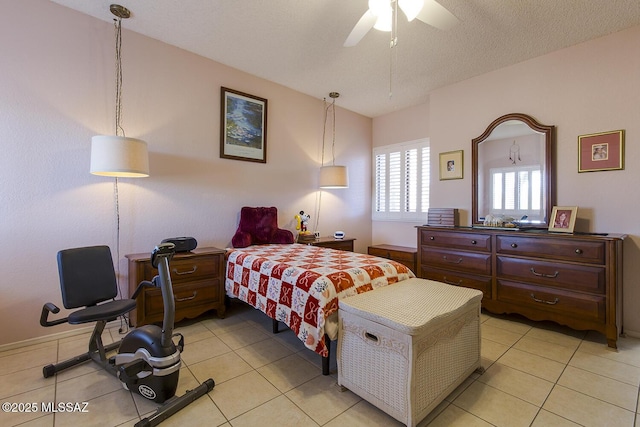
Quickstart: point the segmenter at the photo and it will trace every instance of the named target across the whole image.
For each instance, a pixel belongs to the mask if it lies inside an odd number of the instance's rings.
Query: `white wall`
[[[151,176],[146,179],[120,179],[121,245],[119,259],[122,283],[127,283],[125,254],[149,251],[166,236],[194,236],[201,246],[227,247],[236,229],[241,206],[278,206],[280,226],[295,230],[294,215],[301,210],[317,215],[317,185],[323,122],[323,102],[127,30],[123,22],[123,126],[128,136],[141,138],[149,143]],[[66,330],[67,326],[43,329],[38,323],[42,304],[49,301],[61,306],[55,253],[62,248],[108,243],[116,258],[113,179],[89,175],[90,143],[92,135],[114,133],[114,36],[112,23],[101,21],[44,0],[4,1],[0,24],[0,56],[3,62],[0,77],[0,240],[2,244],[0,255],[0,345]],[[339,229],[356,238],[356,251],[365,252],[371,238],[370,203],[370,183],[371,119],[339,108],[338,101],[337,118],[336,162],[350,167],[350,189],[323,192],[319,230],[326,236]],[[232,88],[268,99],[267,164],[219,159],[220,86]],[[340,88],[326,87],[327,93]]]
[[[630,29],[476,77],[432,92],[428,106],[424,106],[423,115],[430,118],[427,126],[420,119],[411,124],[401,119],[402,112],[386,117],[374,119],[374,142],[379,143],[381,133],[390,141],[395,130],[414,138],[430,136],[432,151],[432,183],[430,204],[434,207],[458,207],[461,211],[461,225],[471,224],[471,140],[480,135],[493,120],[504,114],[516,112],[529,114],[545,125],[556,125],[557,137],[556,161],[557,205],[579,206],[576,230],[603,233],[625,233],[629,235],[624,244],[623,327],[630,334],[640,337],[640,312],[636,309],[640,296],[640,262],[640,222],[637,217],[640,198],[640,91],[640,26]],[[577,173],[578,135],[625,129],[625,170],[587,173]],[[464,149],[464,180],[438,181],[437,158],[439,152]],[[374,222],[373,240],[383,233],[390,235],[394,232]],[[397,244],[415,243],[415,236]],[[411,228],[406,225],[402,227],[403,236]],[[420,107],[407,110],[412,116]]]
[[[382,116],[373,119],[373,147],[382,146],[428,138],[430,134],[429,121],[429,104],[427,103]],[[412,247],[417,247],[417,235],[415,227],[426,223],[426,214],[424,221],[409,222],[397,221],[373,221],[372,230],[372,244],[388,244]],[[373,162],[370,155],[370,162]]]

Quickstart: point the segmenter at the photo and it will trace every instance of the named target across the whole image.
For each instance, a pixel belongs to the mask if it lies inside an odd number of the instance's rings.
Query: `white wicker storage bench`
[[[480,368],[480,308],[482,292],[472,289],[416,278],[340,300],[339,305],[339,330],[337,350],[338,382],[393,417],[409,426],[414,426],[424,418],[476,369]]]

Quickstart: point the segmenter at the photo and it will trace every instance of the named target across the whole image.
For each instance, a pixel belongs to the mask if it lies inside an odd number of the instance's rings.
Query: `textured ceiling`
[[[556,50],[640,24],[640,0],[437,0],[460,20],[459,24],[446,31],[439,30],[415,19],[409,24],[403,16],[398,17],[398,45],[393,50],[389,48],[390,35],[373,29],[354,47],[343,47],[343,43],[356,23],[368,8],[366,0],[122,0],[118,3],[132,10],[131,18],[123,21],[124,28],[184,49],[320,99],[327,98],[330,91],[341,92],[338,105],[371,118],[427,101],[429,93],[435,89]],[[115,0],[50,0],[110,23],[113,19],[108,7]]]

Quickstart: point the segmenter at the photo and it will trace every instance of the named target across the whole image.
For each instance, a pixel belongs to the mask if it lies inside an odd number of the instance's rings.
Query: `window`
[[[372,215],[372,220],[390,220],[421,221],[425,219],[429,204],[430,166],[430,149],[428,138],[409,142],[373,148],[373,163],[374,179]]]
[[[492,213],[507,215],[519,219],[525,215],[530,216],[540,209],[542,204],[542,179],[541,170],[539,165],[514,168],[495,168],[490,170],[491,178],[491,190],[493,197]]]

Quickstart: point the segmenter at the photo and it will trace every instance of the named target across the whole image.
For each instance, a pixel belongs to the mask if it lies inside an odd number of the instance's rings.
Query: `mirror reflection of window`
[[[531,217],[536,215],[542,204],[542,186],[541,169],[540,165],[531,165],[533,166],[513,168],[515,167],[493,168],[490,170],[491,180],[492,210],[491,215],[504,215],[519,218],[525,215]]]

